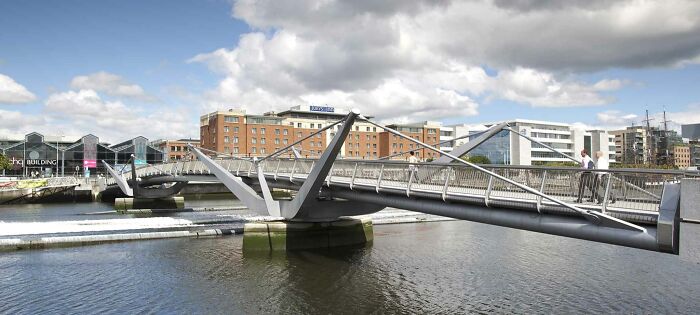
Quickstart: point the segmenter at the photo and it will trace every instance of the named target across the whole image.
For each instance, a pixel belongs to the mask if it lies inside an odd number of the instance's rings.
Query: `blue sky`
[[[293,4],[270,1],[4,1],[0,2],[0,76],[0,135],[22,134],[32,130],[75,135],[94,133],[112,141],[141,134],[151,138],[198,137],[198,116],[210,110],[241,106],[254,114],[304,103],[326,103],[341,107],[358,107],[384,121],[438,120],[447,123],[473,123],[518,118],[569,122],[594,127],[614,128],[640,122],[646,108],[655,116],[665,108],[675,123],[700,122],[700,57],[698,6],[691,1],[652,2],[643,6],[634,2],[588,7],[583,4],[547,8],[524,0],[519,7],[498,6],[489,2],[472,4],[452,3],[442,8],[429,1],[372,3],[368,2],[303,0]],[[540,31],[545,20],[547,31]]]

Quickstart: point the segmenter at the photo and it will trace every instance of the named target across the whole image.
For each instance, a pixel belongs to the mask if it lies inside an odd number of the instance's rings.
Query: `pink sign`
[[[96,160],[84,160],[83,163],[83,167],[86,168],[96,168],[97,166]]]

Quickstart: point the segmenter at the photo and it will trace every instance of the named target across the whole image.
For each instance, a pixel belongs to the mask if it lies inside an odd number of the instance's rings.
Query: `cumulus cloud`
[[[13,130],[29,125],[39,124],[43,123],[44,119],[40,116],[28,115],[18,111],[12,111],[4,110],[0,109],[0,116],[3,120],[2,128],[1,130]]]
[[[517,69],[503,71],[498,74],[494,92],[502,98],[518,102],[531,104],[537,107],[566,107],[599,105],[608,104],[612,100],[603,96],[599,92],[615,90],[621,88],[621,80],[602,80],[590,85],[567,81],[558,81],[552,74],[524,68],[515,68]]]
[[[606,129],[621,129],[632,125],[641,126],[646,126],[644,111],[638,114],[634,113],[627,113],[616,110],[608,110],[597,114],[597,122]],[[667,111],[665,116],[666,126],[669,130],[681,131],[681,125],[686,124],[695,124],[700,123],[700,104],[690,104],[684,110],[672,111]],[[649,116],[650,121],[649,123],[651,127],[664,128],[664,115],[663,111],[650,111]]]
[[[25,88],[24,86],[20,84],[15,81],[10,77],[6,75],[0,74],[0,104],[4,103],[7,104],[19,104],[32,102],[36,100],[36,96]]]
[[[55,93],[47,98],[44,109],[52,125],[53,130],[60,130],[74,134],[83,134],[92,133],[99,136],[103,140],[111,142],[119,141],[141,135],[151,138],[158,137],[193,137],[193,130],[198,130],[197,125],[188,119],[193,114],[183,108],[169,107],[158,108],[152,111],[146,112],[135,106],[131,106],[119,101],[105,101],[95,90],[80,90]]]
[[[604,125],[609,126],[630,126],[635,123],[638,123],[642,118],[636,114],[627,113],[623,113],[617,110],[608,110],[597,114],[597,118],[598,122]]]
[[[264,29],[282,29],[317,42],[336,42],[337,46],[354,47],[358,52],[372,46],[388,52],[399,47],[423,49],[475,64],[484,64],[498,68],[526,67],[549,70],[573,69],[596,70],[612,67],[641,67],[673,64],[678,61],[697,57],[700,53],[700,3],[691,0],[645,1],[545,1],[529,0],[507,1],[391,1],[383,6],[370,1],[310,0],[292,4],[271,0],[240,0],[233,6],[233,15],[254,27]]]
[[[234,3],[232,15],[249,24],[254,31],[242,35],[236,47],[224,48],[194,56],[188,61],[205,63],[214,72],[224,77],[215,88],[207,92],[207,111],[224,106],[260,107],[279,109],[311,100],[366,109],[380,118],[405,119],[436,119],[454,115],[468,116],[478,113],[477,97],[504,99],[540,107],[598,106],[613,102],[609,92],[625,87],[625,80],[608,78],[595,82],[583,82],[575,76],[582,72],[604,70],[613,67],[635,68],[684,64],[696,60],[700,54],[700,3],[692,1],[533,1],[381,1],[305,0],[293,3],[269,0],[241,0]]]
[[[102,71],[86,75],[77,76],[72,79],[70,86],[74,89],[81,89],[92,90],[105,93],[112,96],[120,96],[144,100],[148,101],[152,101],[153,97],[147,94],[141,86],[129,82],[119,75]]]

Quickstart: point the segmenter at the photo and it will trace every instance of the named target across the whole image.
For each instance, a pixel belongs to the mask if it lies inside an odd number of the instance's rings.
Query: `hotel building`
[[[251,115],[240,109],[213,112],[200,117],[201,147],[224,154],[232,154],[238,156],[265,156],[314,133],[342,119],[348,114],[347,110],[326,106],[299,105],[278,113],[270,112],[260,115]],[[362,159],[375,159],[402,151],[407,151],[405,155],[394,157],[398,159],[408,159],[408,150],[417,148],[416,144],[391,134],[365,121],[357,119],[342,146],[340,156],[345,158]],[[439,143],[439,123],[425,122],[420,124],[398,125],[390,125],[386,127],[397,130],[418,140],[434,144]],[[339,129],[338,124],[294,146],[305,157],[319,157]],[[435,155],[428,150],[416,150],[416,156],[429,158]],[[282,156],[291,156],[293,152],[289,151]]]

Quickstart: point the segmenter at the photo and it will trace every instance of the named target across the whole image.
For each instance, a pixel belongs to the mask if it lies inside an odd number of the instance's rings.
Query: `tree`
[[[10,163],[9,159],[7,159],[7,157],[1,154],[0,155],[0,170],[7,170],[11,169],[12,165]]]
[[[485,156],[481,155],[474,155],[476,156],[471,156],[466,160],[469,162],[477,164],[491,164],[491,162],[489,158]]]

